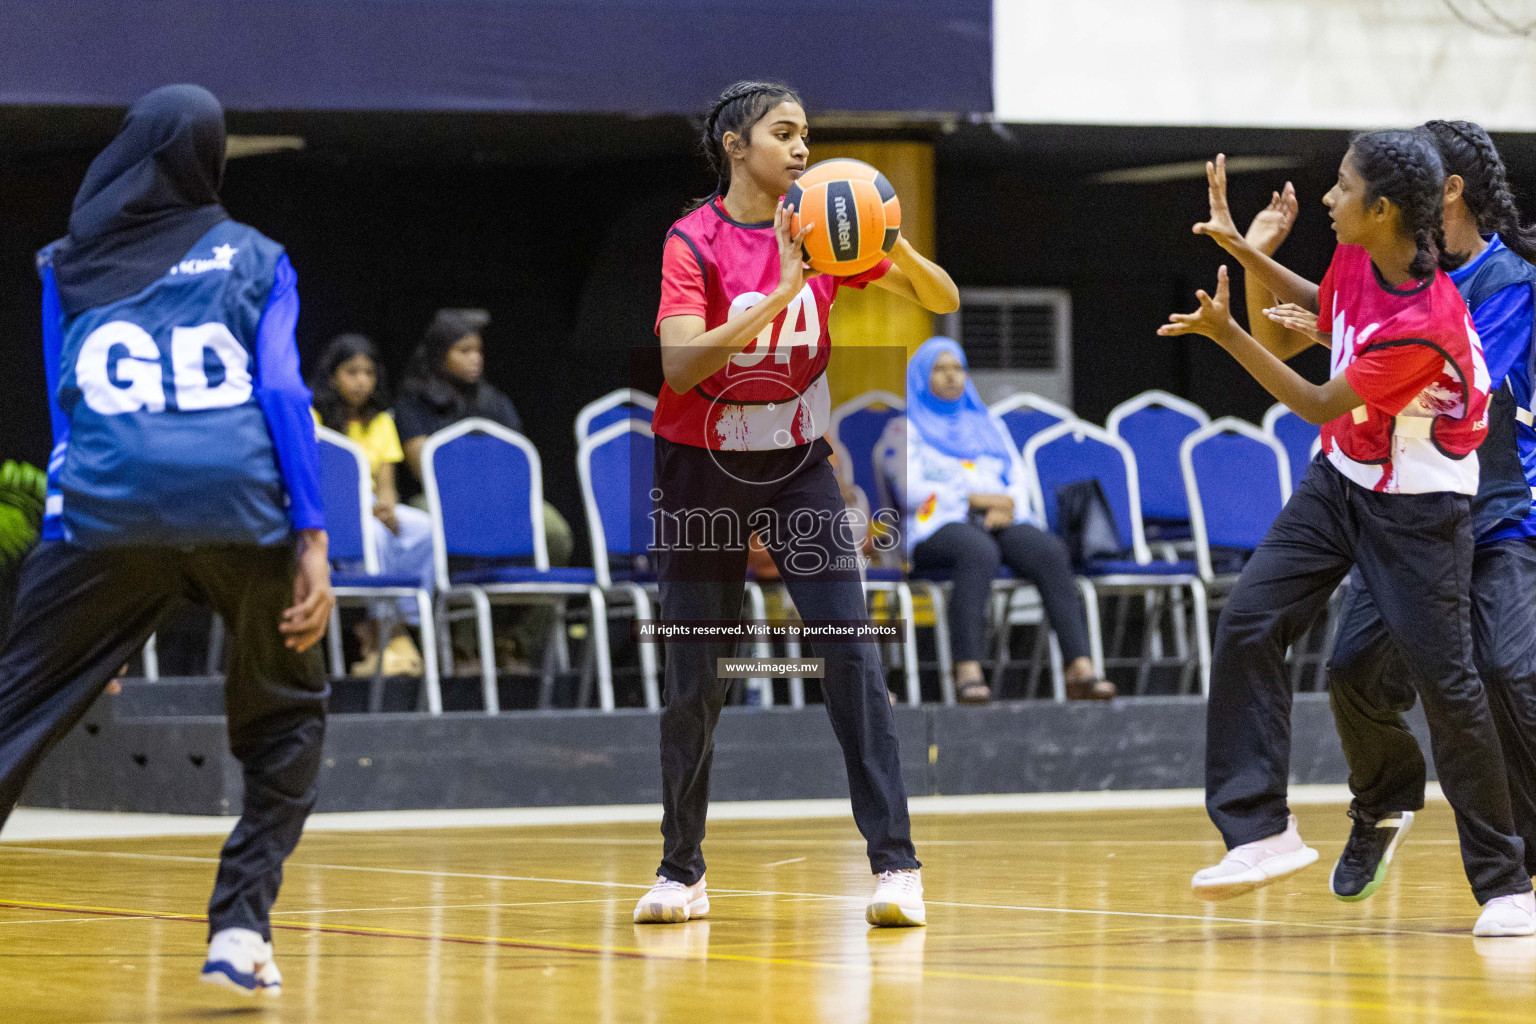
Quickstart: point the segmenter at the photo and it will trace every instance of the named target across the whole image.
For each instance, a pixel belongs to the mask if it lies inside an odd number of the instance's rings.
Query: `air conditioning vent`
[[[1029,390],[1068,404],[1071,400],[1071,297],[1065,290],[1028,288],[1012,289],[961,289],[961,310],[940,319],[943,328],[960,341],[984,395],[991,390],[997,397],[1020,390]]]
[[[961,318],[961,341],[972,367],[980,369],[1020,369],[1045,371],[1056,369],[1059,361],[1056,349],[1056,316],[1053,307],[1033,304],[977,304],[964,307]]]

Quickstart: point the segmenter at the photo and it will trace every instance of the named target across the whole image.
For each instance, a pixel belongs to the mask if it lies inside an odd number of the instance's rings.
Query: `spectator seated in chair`
[[[368,522],[382,573],[416,576],[429,591],[435,586],[430,515],[398,501],[394,467],[404,459],[395,421],[385,408],[389,402],[383,367],[374,344],[362,334],[346,333],[333,338],[322,354],[310,385],[313,396],[314,421],[356,442],[367,455],[373,475],[374,515]],[[422,658],[405,624],[416,624],[419,615],[414,601],[400,601],[402,621],[381,654],[377,620],[370,618],[359,624],[357,632],[362,659],[352,667],[355,675],[373,675],[383,657],[383,675],[422,675]]]
[[[422,480],[421,455],[430,434],[468,418],[484,418],[521,433],[521,418],[509,397],[483,379],[485,359],[483,333],[490,323],[490,314],[478,309],[441,309],[436,312],[412,358],[393,411],[406,462],[418,482]],[[547,608],[507,610],[516,621],[510,645],[497,638],[498,661],[503,671],[528,672],[553,621]],[[546,500],[542,511],[550,567],[568,566],[575,543],[571,528],[558,510]],[[473,654],[458,658],[465,672],[473,665]],[[423,495],[419,507],[426,508]]]
[[[1040,527],[1027,499],[1023,467],[1002,425],[988,410],[968,376],[963,350],[951,338],[934,337],[919,347],[907,366],[907,416],[892,420],[881,445],[895,464],[884,466],[904,513],[907,542],[914,572],[951,577],[953,588],[948,611],[958,699],[982,704],[993,697],[980,669],[986,643],[986,616],[992,585],[1002,565],[1037,588],[1064,655],[1067,693],[1070,699],[1112,699],[1114,684],[1097,678],[1089,652],[1088,632],[1065,542]]]

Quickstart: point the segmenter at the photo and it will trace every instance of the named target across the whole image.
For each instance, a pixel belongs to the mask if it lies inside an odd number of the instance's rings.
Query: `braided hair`
[[[1422,126],[1431,137],[1441,157],[1447,175],[1460,175],[1466,183],[1461,197],[1475,218],[1480,234],[1498,234],[1506,247],[1528,261],[1536,263],[1536,225],[1522,226],[1512,190],[1507,179],[1505,166],[1492,140],[1482,127],[1469,121],[1430,120]]]
[[[701,147],[719,179],[716,195],[724,196],[729,188],[731,171],[729,154],[724,151],[723,136],[732,131],[744,140],[749,140],[752,127],[778,105],[786,101],[803,105],[799,95],[788,86],[775,82],[744,80],[729,86],[716,101],[705,118],[701,135]],[[702,206],[711,197],[707,197],[694,206]]]
[[[1383,130],[1357,135],[1352,141],[1350,149],[1354,165],[1366,184],[1365,206],[1369,206],[1383,197],[1400,210],[1403,228],[1415,242],[1417,252],[1408,270],[1414,277],[1424,278],[1432,275],[1437,265],[1442,269],[1455,269],[1463,260],[1462,254],[1447,253],[1443,229],[1443,189],[1445,173],[1439,154],[1427,134],[1414,130]]]

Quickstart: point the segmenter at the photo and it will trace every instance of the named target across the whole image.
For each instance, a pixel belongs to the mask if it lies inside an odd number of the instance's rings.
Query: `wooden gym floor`
[[[1477,912],[1461,871],[1449,810],[1440,802],[1426,811],[1382,891],[1365,904],[1343,905],[1327,894],[1327,873],[1349,825],[1339,805],[1301,807],[1304,833],[1323,855],[1320,864],[1264,893],[1209,907],[1191,898],[1187,878],[1221,853],[1214,831],[1198,809],[915,817],[928,897],[928,929],[869,930],[861,914],[872,883],[850,818],[717,822],[706,846],[714,907],[710,918],[680,926],[635,928],[629,915],[660,854],[655,825],[628,824],[309,834],[290,862],[273,932],[286,989],[279,999],[247,999],[196,983],[206,939],[201,914],[213,876],[217,837],[0,842],[0,1020],[7,1022],[429,1022],[718,1022],[1241,1021],[1530,1021],[1536,1018],[1536,939],[1474,940],[1468,932]]]

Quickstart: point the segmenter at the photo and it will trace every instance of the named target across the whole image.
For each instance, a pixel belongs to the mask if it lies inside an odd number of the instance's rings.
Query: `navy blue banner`
[[[734,0],[137,0],[0,0],[0,104],[123,105],[157,85],[185,80],[209,87],[233,110],[592,111],[642,114],[697,111],[731,80],[775,76],[797,86],[813,111],[989,112],[992,107],[991,0],[784,0],[767,6]]]

